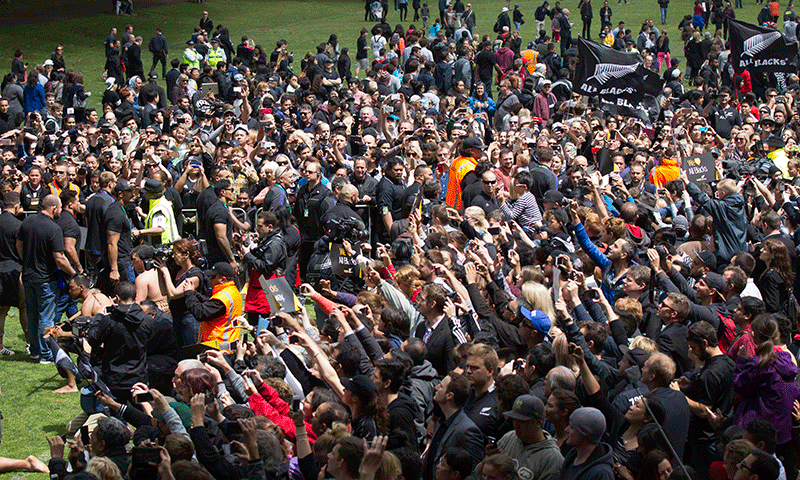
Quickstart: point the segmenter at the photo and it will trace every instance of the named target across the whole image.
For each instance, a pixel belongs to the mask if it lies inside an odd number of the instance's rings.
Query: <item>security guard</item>
[[[184,62],[188,64],[188,68],[187,71],[193,68],[200,68],[200,61],[204,59],[201,54],[196,51],[194,45],[194,41],[188,40],[186,50],[185,48],[183,55]]]
[[[215,69],[217,68],[219,62],[227,63],[226,52],[219,45],[219,40],[216,38],[212,38],[210,41],[211,45],[206,56],[205,60],[208,65]]]
[[[148,214],[145,220],[145,228],[138,231],[138,235],[145,235],[153,237],[152,244],[157,245],[168,245],[181,238],[177,228],[172,202],[165,198],[163,194],[163,186],[160,181],[153,179],[147,179],[145,183],[144,191],[149,204],[149,209]]]
[[[221,350],[232,350],[231,344],[239,338],[240,330],[233,325],[233,320],[243,314],[243,302],[241,294],[234,282],[235,273],[231,264],[220,262],[213,265],[212,269],[205,272],[212,289],[210,299],[194,290],[186,290],[185,295],[187,309],[200,323],[199,343]]]

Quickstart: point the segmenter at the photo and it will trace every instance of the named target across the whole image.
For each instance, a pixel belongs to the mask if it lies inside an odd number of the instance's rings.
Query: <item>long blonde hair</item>
[[[548,290],[544,285],[533,281],[528,281],[523,284],[521,289],[523,297],[531,306],[533,310],[541,310],[552,320],[556,318],[555,311],[552,299]]]

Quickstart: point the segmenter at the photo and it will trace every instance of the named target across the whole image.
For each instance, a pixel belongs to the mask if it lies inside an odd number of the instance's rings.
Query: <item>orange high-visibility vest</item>
[[[200,343],[216,348],[224,347],[229,348],[225,345],[238,339],[241,330],[233,327],[233,319],[242,315],[243,311],[243,301],[240,292],[233,281],[230,281],[225,283],[214,286],[212,292],[212,299],[220,300],[226,306],[226,313],[213,320],[205,322],[200,322]]]

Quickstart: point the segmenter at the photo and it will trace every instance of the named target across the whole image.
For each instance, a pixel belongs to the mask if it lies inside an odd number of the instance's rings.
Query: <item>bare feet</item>
[[[53,393],[58,394],[62,394],[79,392],[76,386],[65,385],[65,386],[60,388],[53,391]]]
[[[45,464],[35,456],[31,455],[26,458],[26,462],[29,464],[28,470],[33,472],[37,472],[50,473],[49,469],[46,464]]]

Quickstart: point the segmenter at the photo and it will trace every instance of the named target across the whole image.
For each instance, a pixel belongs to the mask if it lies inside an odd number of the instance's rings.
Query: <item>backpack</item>
[[[502,14],[500,14],[497,19],[493,27],[493,31],[496,33],[500,33],[502,29],[501,20],[501,18]]]
[[[717,312],[720,322],[718,329],[718,338],[719,346],[722,352],[726,354],[736,337],[736,326],[732,319],[732,315],[724,315],[718,311]]]

